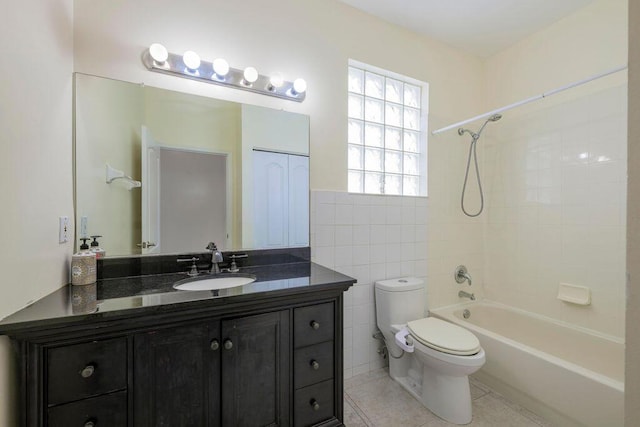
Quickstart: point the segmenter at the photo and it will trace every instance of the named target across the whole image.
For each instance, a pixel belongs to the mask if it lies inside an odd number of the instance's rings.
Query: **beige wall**
[[[4,58],[0,63],[0,162],[1,226],[2,244],[0,248],[0,266],[3,273],[0,307],[0,317],[6,316],[59,287],[68,281],[68,260],[72,251],[72,243],[58,244],[58,217],[65,214],[73,220],[72,185],[71,126],[73,50],[72,30],[73,20],[71,0],[42,1],[31,0],[15,3],[3,3],[3,23],[0,27],[0,50]],[[6,336],[0,339],[0,426],[16,426],[14,409],[16,404],[15,367],[10,360],[11,350]]]
[[[640,149],[640,6],[639,2],[629,1],[629,105],[628,112],[629,116],[628,141],[628,202],[627,219],[627,270],[629,275],[627,285],[626,326],[625,407],[625,426],[630,427],[640,425],[640,334],[637,329],[640,324]]]
[[[100,246],[107,251],[107,255],[121,255],[141,252],[131,250],[140,242],[141,188],[135,188],[129,191],[123,180],[115,180],[110,184],[106,184],[106,164],[137,180],[141,180],[140,169],[141,125],[143,121],[143,86],[107,79],[97,79],[93,76],[78,74],[75,77],[75,156],[76,178],[76,223],[79,228],[82,216],[87,216],[87,235],[101,235]]]

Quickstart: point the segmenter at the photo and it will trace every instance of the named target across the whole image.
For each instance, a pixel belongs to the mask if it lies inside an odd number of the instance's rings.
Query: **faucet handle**
[[[471,276],[468,273],[467,267],[463,265],[459,265],[455,270],[454,275],[455,281],[460,284],[466,282],[464,281],[469,281],[469,286],[471,286],[472,282]]]
[[[181,263],[182,262],[192,262],[192,264],[190,270],[187,274],[190,276],[195,276],[199,275],[196,263],[199,259],[200,258],[194,257],[186,259],[177,259],[177,262]]]
[[[228,270],[229,272],[234,273],[238,272],[240,270],[239,269],[236,263],[236,259],[248,258],[248,254],[234,254],[229,257],[232,261],[232,262]]]

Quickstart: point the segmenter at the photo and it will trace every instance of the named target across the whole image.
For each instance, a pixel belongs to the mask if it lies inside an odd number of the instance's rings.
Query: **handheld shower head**
[[[494,122],[499,120],[503,117],[502,116],[501,114],[494,114],[488,118],[488,120]]]
[[[461,136],[465,134],[463,133],[469,133],[474,139],[475,137],[475,133],[467,129],[461,128],[458,129],[458,134]]]

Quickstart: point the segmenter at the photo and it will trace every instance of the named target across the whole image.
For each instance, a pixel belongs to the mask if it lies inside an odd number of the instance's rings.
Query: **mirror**
[[[209,241],[215,242],[220,250],[262,249],[309,246],[309,117],[304,115],[177,92],[126,82],[75,73],[75,126],[74,161],[76,233],[79,238],[98,234],[101,248],[110,256],[202,252]]]

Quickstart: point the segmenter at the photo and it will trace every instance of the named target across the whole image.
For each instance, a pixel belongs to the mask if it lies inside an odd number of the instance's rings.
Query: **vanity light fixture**
[[[281,87],[284,83],[284,79],[280,73],[276,73],[272,75],[271,76],[269,80],[269,85],[267,86],[267,90],[272,91],[274,91]]]
[[[154,43],[142,53],[142,61],[148,70],[190,79],[244,90],[299,102],[303,102],[306,96],[307,85],[304,79],[299,78],[293,81],[285,81],[280,73],[269,76],[262,75],[253,67],[247,67],[243,70],[230,67],[228,62],[220,57],[211,62],[203,61],[195,51],[186,51],[183,55],[171,53],[161,44]]]
[[[165,65],[168,58],[168,52],[166,48],[162,45],[158,43],[153,43],[149,48],[149,52],[154,61],[159,65]]]
[[[196,52],[192,51],[187,51],[182,55],[183,62],[187,68],[186,71],[194,74],[198,74],[198,69],[201,65],[201,61],[199,56]]]
[[[251,86],[258,78],[258,74],[257,70],[253,67],[247,67],[244,69],[243,76],[243,84],[247,86]]]
[[[214,73],[212,78],[220,81],[224,81],[230,69],[228,62],[222,58],[216,58],[212,64]]]
[[[292,91],[291,91],[294,96],[299,96],[305,93],[307,88],[307,85],[305,80],[301,78],[298,78],[293,82]]]

